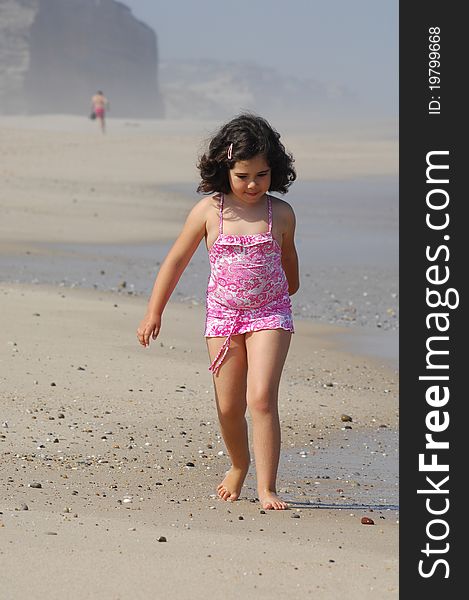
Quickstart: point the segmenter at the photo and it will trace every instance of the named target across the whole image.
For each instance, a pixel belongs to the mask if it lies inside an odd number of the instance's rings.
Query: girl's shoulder
[[[220,203],[220,198],[219,194],[214,194],[212,195],[204,196],[192,207],[189,218],[194,219],[199,222],[203,221],[207,224],[218,219]]]
[[[192,210],[200,212],[207,211],[211,211],[215,208],[218,209],[220,205],[220,194],[212,194],[203,197],[197,201]]]

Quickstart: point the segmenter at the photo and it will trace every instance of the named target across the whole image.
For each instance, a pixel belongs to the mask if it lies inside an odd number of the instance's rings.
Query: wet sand
[[[148,350],[138,346],[134,332],[145,308],[145,294],[135,294],[127,280],[114,281],[113,290],[78,285],[58,261],[57,280],[47,282],[47,268],[41,276],[40,266],[53,260],[53,244],[127,245],[167,244],[179,229],[188,205],[184,196],[157,189],[174,181],[190,182],[193,175],[193,148],[201,134],[194,123],[192,134],[155,123],[132,128],[118,122],[107,138],[72,118],[50,117],[48,124],[0,119],[3,187],[0,200],[0,255],[5,266],[15,256],[20,271],[22,257],[36,257],[37,279],[15,283],[14,273],[2,278],[1,344],[0,515],[2,593],[11,598],[139,598],[222,595],[229,598],[305,597],[398,598],[398,513],[397,488],[398,372],[388,361],[345,351],[340,335],[353,336],[353,328],[298,318],[279,396],[284,448],[279,469],[279,492],[292,503],[290,511],[262,513],[256,497],[253,463],[240,501],[226,504],[213,494],[229,464],[219,432],[203,336],[203,306],[193,297],[169,303],[160,337]],[[305,170],[312,152],[322,151],[323,170],[332,172],[337,150],[353,156],[355,175],[365,174],[371,147],[375,156],[368,168],[386,176],[394,170],[392,142],[336,138],[333,145],[292,136],[292,149]],[[100,254],[94,255],[96,281],[112,272],[124,257],[103,263]],[[156,264],[147,264],[150,288]],[[372,518],[374,525],[362,525],[362,517]]]

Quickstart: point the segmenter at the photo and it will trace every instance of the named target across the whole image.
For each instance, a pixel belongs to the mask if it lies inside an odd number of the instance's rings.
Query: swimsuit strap
[[[268,232],[271,233],[272,229],[272,203],[271,198],[272,197],[268,196],[268,223],[269,227]]]
[[[223,209],[224,197],[223,193],[220,194],[219,209],[219,235],[223,234]]]

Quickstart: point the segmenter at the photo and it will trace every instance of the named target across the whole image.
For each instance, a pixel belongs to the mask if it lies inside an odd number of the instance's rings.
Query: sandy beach
[[[61,116],[0,118],[0,255],[1,275],[0,348],[0,562],[3,576],[0,596],[9,599],[136,599],[222,596],[228,598],[394,599],[398,597],[398,372],[395,362],[357,351],[352,338],[361,336],[359,319],[348,328],[341,322],[299,317],[281,385],[279,406],[283,437],[278,490],[292,505],[289,511],[261,511],[257,501],[253,463],[239,502],[223,503],[214,492],[229,465],[219,430],[203,333],[204,307],[197,297],[177,292],[167,307],[160,336],[148,350],[139,346],[134,332],[146,306],[146,294],[131,279],[135,270],[150,292],[159,257],[151,264],[135,250],[146,244],[167,245],[177,234],[190,207],[187,196],[176,188],[198,182],[195,161],[202,142],[217,124],[189,122],[110,120],[106,137],[86,118]],[[304,182],[397,175],[397,141],[385,130],[361,129],[357,131],[315,132],[287,131],[283,136]],[[94,277],[71,278],[65,267],[78,257],[95,265]],[[395,309],[386,296],[379,313],[389,316],[388,332],[396,331]],[[121,248],[117,258],[108,262],[102,247]],[[201,285],[205,276],[197,266],[191,276]],[[349,281],[337,293],[345,294]]]

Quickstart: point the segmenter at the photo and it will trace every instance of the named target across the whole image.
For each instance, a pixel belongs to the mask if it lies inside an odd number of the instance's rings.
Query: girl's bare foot
[[[233,501],[237,500],[240,494],[248,469],[240,469],[232,466],[229,471],[227,471],[224,479],[217,488],[217,493],[220,498],[226,501]]]
[[[288,503],[280,499],[275,492],[267,490],[259,494],[259,499],[263,509],[268,510],[285,510],[289,508]]]

